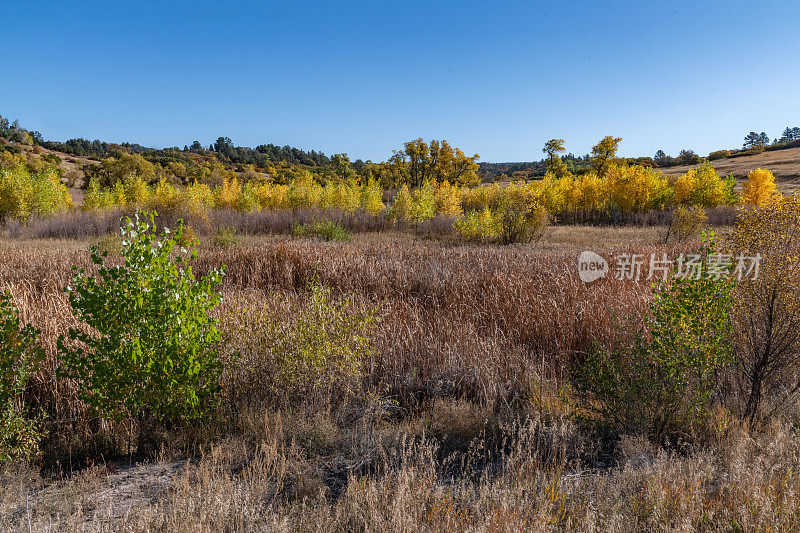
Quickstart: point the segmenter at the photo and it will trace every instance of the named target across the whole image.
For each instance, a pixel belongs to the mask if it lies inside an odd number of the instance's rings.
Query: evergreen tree
[[[760,135],[752,130],[744,139],[743,149],[747,149],[752,148],[759,146],[764,146],[769,143],[769,138],[763,131]]]

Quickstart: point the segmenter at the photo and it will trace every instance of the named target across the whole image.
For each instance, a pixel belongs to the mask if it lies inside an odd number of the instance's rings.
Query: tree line
[[[324,152],[268,143],[253,148],[235,145],[229,137],[221,136],[207,147],[197,140],[183,147],[150,148],[134,143],[109,143],[104,141],[75,138],[63,141],[45,141],[39,132],[25,130],[19,122],[0,116],[0,137],[12,142],[40,146],[47,149],[100,161],[83,167],[87,179],[99,179],[104,186],[112,185],[132,171],[153,181],[166,177],[180,184],[206,180],[210,185],[218,185],[227,174],[235,175],[244,181],[266,179],[279,183],[288,183],[308,170],[320,184],[345,179],[375,180],[386,188],[395,188],[403,184],[417,188],[430,179],[464,185],[487,181],[525,179],[544,176],[552,166],[554,149],[558,149],[560,165],[555,171],[558,176],[568,173],[580,176],[592,171],[591,159],[596,155],[565,153],[563,143],[545,148],[546,157],[538,161],[499,163],[479,162],[478,154],[468,155],[445,140],[424,141],[420,138],[404,143],[402,149],[394,151],[387,161],[378,163],[357,159],[353,162],[345,152],[328,156]],[[744,138],[743,150],[720,150],[710,153],[706,159],[710,160],[747,155],[761,151],[800,146],[800,127],[786,127],[780,136],[771,141],[766,133],[751,132]],[[675,158],[659,149],[653,157],[625,158],[626,164],[660,168],[696,165],[704,160],[691,149],[683,149]]]

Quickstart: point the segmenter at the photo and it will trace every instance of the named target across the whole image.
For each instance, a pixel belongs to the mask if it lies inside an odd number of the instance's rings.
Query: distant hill
[[[783,183],[785,188],[791,189],[795,185],[800,191],[800,147],[784,148],[771,148],[763,153],[742,155],[741,151],[730,157],[716,159],[710,162],[720,174],[725,175],[732,172],[738,180],[743,180],[752,169],[765,168],[771,170],[778,181]],[[510,179],[526,179],[542,177],[545,173],[544,161],[528,162],[480,163],[480,171],[485,181],[492,181]],[[669,176],[681,175],[703,163],[704,159],[697,158],[698,163],[690,165],[676,165],[660,167],[649,158],[630,158],[628,162],[655,166],[653,167]],[[588,161],[583,158],[565,158],[565,162],[573,162],[573,170],[587,169]]]
[[[543,159],[538,161],[524,162],[500,162],[496,163],[488,162],[483,162],[479,163],[479,173],[484,181],[495,181],[499,179],[527,179],[544,176],[546,171],[545,160]],[[578,170],[588,168],[589,163],[588,156],[575,156],[571,153],[562,156],[562,160],[566,163],[569,169],[574,172]]]
[[[720,174],[733,173],[736,178],[744,179],[751,170],[758,168],[765,168],[771,170],[778,181],[800,181],[800,147],[763,152],[759,154],[731,157],[710,161]],[[677,166],[660,169],[665,175],[680,175],[686,173],[690,168],[694,168],[699,165]]]

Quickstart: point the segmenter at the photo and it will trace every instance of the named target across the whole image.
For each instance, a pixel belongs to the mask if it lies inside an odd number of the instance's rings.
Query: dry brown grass
[[[19,471],[5,475],[0,503],[0,526],[5,531],[129,531],[133,532],[270,531],[679,531],[788,531],[800,528],[800,485],[796,473],[800,465],[800,439],[779,424],[755,438],[736,430],[725,432],[716,448],[675,453],[661,450],[641,438],[625,437],[619,444],[620,463],[611,468],[584,460],[591,455],[591,447],[572,423],[534,419],[499,429],[499,446],[480,436],[462,453],[443,455],[437,440],[423,435],[393,436],[383,431],[372,465],[358,474],[350,473],[341,492],[334,495],[313,468],[301,447],[287,441],[283,428],[269,430],[257,451],[237,441],[225,441],[194,462],[164,462],[116,470],[90,469],[71,479],[47,484],[34,473]]]
[[[800,177],[800,148],[769,151],[759,154],[721,159],[710,162],[722,176],[732,172],[737,179],[744,180],[750,171],[759,168],[769,169],[775,176],[779,188],[787,192],[793,192],[797,190]],[[685,174],[693,166],[677,166],[660,169],[665,175],[674,176]]]
[[[418,240],[368,240],[342,244],[324,243],[306,239],[250,238],[227,250],[204,245],[194,266],[199,275],[223,263],[228,267],[223,287],[224,303],[219,312],[225,328],[225,316],[253,299],[278,313],[282,302],[296,302],[310,280],[318,279],[339,294],[352,294],[354,308],[369,309],[380,319],[374,333],[372,354],[363,363],[365,389],[378,397],[392,398],[402,408],[415,412],[441,397],[466,399],[498,409],[511,410],[528,403],[532,383],[564,377],[571,361],[593,342],[606,343],[619,336],[619,317],[639,317],[650,295],[648,283],[601,281],[586,287],[576,276],[575,260],[582,244],[599,243],[591,234],[586,242],[578,238],[571,249],[556,241],[553,250],[530,245],[506,247],[476,246],[449,246]],[[50,437],[44,444],[51,460],[72,465],[96,459],[98,455],[123,451],[131,436],[127,425],[92,419],[77,398],[75,384],[58,378],[57,336],[75,324],[63,289],[71,279],[70,265],[91,268],[84,241],[0,241],[0,289],[10,289],[24,319],[40,328],[47,356],[38,374],[31,381],[29,394],[36,408],[45,410]],[[637,251],[677,250],[649,243],[653,235],[643,229]],[[632,236],[628,229],[606,242],[623,242]],[[632,248],[630,244],[610,249],[619,253]]]
[[[671,530],[796,528],[800,519],[797,472],[800,467],[800,440],[787,428],[776,424],[760,436],[750,437],[722,415],[708,447],[664,450],[631,436],[614,445],[601,430],[569,421],[570,406],[560,394],[569,365],[594,342],[606,343],[633,332],[619,327],[627,315],[635,325],[650,298],[649,283],[600,281],[587,286],[578,279],[575,259],[583,248],[607,254],[685,251],[697,244],[660,245],[662,228],[554,228],[543,244],[508,246],[452,246],[402,234],[361,234],[351,243],[325,243],[312,240],[247,236],[228,250],[203,243],[194,267],[199,275],[223,263],[229,268],[223,284],[224,303],[218,311],[222,330],[230,334],[222,348],[226,362],[233,347],[247,346],[246,358],[227,363],[224,405],[218,420],[167,438],[161,461],[137,463],[125,455],[130,437],[127,426],[92,418],[77,399],[74,385],[57,377],[56,337],[74,322],[63,290],[73,264],[90,268],[86,241],[0,241],[0,289],[11,289],[23,318],[41,328],[48,359],[30,384],[30,399],[48,414],[45,470],[6,469],[0,488],[0,529],[11,531],[261,531],[265,530],[370,531]],[[263,390],[266,348],[232,322],[247,306],[260,305],[280,321],[303,309],[305,285],[313,278],[352,298],[352,309],[370,310],[380,318],[373,335],[373,353],[364,359],[364,397],[342,408],[275,412]]]
[[[228,265],[224,290],[299,291],[314,277],[339,292],[354,294],[356,304],[371,308],[381,319],[376,331],[374,359],[366,362],[370,383],[386,385],[409,402],[411,390],[425,396],[443,394],[469,397],[484,402],[511,401],[520,388],[538,373],[560,376],[575,353],[584,351],[592,341],[603,341],[619,334],[613,314],[638,316],[650,295],[648,282],[619,284],[609,280],[586,286],[578,279],[575,267],[576,251],[549,251],[528,245],[504,248],[468,246],[445,247],[417,242],[385,242],[336,244],[296,241],[269,241],[232,250],[210,250],[201,254],[195,268],[201,273],[221,263]],[[652,245],[635,247],[645,253],[668,248]],[[619,253],[631,247],[616,248]],[[234,305],[234,295],[227,304]]]
[[[228,266],[223,288],[226,307],[239,305],[246,293],[254,293],[267,304],[276,296],[297,294],[315,277],[338,292],[355,295],[354,305],[371,308],[380,319],[375,336],[375,355],[365,363],[370,384],[387,388],[405,401],[440,394],[463,396],[483,402],[510,401],[529,380],[542,373],[554,376],[561,374],[573,355],[585,349],[590,342],[607,340],[618,335],[613,314],[638,316],[649,296],[649,284],[603,281],[587,286],[578,279],[574,263],[580,248],[591,243],[599,244],[596,229],[584,230],[564,230],[551,241],[550,249],[527,245],[510,247],[468,246],[448,247],[415,240],[380,240],[335,244],[301,239],[251,238],[228,250],[203,246],[194,268],[201,274],[222,263]],[[54,375],[56,366],[55,339],[73,323],[66,296],[62,291],[70,279],[70,265],[91,268],[84,244],[71,241],[3,241],[0,245],[0,289],[11,289],[23,318],[41,328],[48,357],[44,372],[34,381],[41,393],[41,402],[58,418],[71,418],[81,410]],[[642,230],[637,235],[647,244],[636,247],[639,252],[673,249],[654,245],[656,231]],[[629,242],[635,231],[624,229],[609,233],[606,243]],[[631,248],[630,244],[614,248],[619,253]]]

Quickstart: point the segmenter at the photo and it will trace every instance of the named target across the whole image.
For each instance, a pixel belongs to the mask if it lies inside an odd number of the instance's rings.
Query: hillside
[[[800,188],[800,147],[773,149],[758,154],[724,158],[710,162],[722,176],[731,173],[740,181],[746,178],[749,172],[757,168],[765,168],[771,170],[783,189]],[[494,181],[500,179],[505,183],[509,179],[528,179],[542,177],[545,172],[544,160],[536,162],[526,162],[480,163],[480,171],[484,181]],[[665,176],[677,176],[685,174],[689,169],[698,167],[701,163],[693,165],[684,165],[657,167]],[[586,169],[589,164],[588,157],[579,158],[569,154],[561,159],[579,172]],[[652,158],[628,158],[629,164],[641,164],[648,166],[653,164]]]
[[[785,182],[800,181],[800,148],[790,148],[781,150],[767,151],[759,154],[721,159],[712,162],[713,166],[722,174],[727,174],[732,172],[737,179],[744,179],[751,170],[758,168],[766,168],[773,172],[777,181]],[[684,174],[691,168],[699,165],[691,166],[677,166],[660,169],[665,175],[671,176]]]

